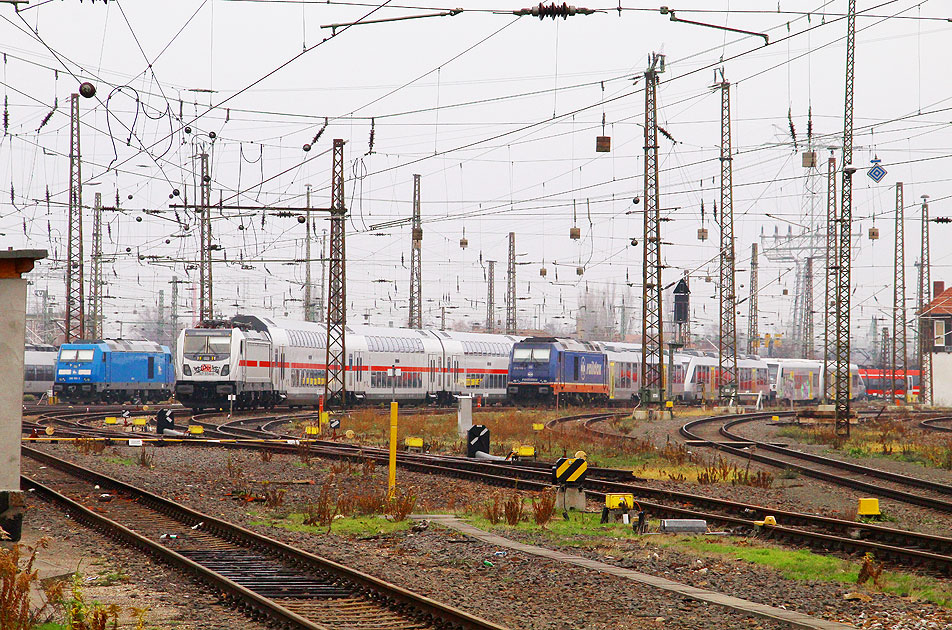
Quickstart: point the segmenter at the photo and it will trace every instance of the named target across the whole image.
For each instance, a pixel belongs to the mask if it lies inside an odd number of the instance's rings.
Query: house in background
[[[924,351],[931,352],[933,380],[932,389],[934,405],[940,407],[952,407],[952,287],[946,290],[944,281],[934,281],[933,286],[933,298],[925,308],[919,319],[919,332],[926,345]]]

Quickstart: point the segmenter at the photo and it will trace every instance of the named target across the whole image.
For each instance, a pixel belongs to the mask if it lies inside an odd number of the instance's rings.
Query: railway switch
[[[422,453],[424,449],[424,441],[422,437],[406,437],[404,441],[405,447],[408,452]]]
[[[510,458],[517,461],[523,459],[535,458],[536,454],[534,446],[530,445],[524,445],[514,444],[510,454]]]

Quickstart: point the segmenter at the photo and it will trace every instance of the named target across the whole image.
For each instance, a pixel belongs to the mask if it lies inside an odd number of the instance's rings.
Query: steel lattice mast
[[[723,79],[723,73],[721,73],[722,80],[718,85],[721,95],[721,112],[720,116],[721,138],[720,159],[721,167],[720,212],[718,216],[720,232],[719,297],[718,384],[721,397],[731,397],[737,390],[737,361],[735,271],[735,252],[733,228],[732,191],[732,164],[730,108],[730,83]]]
[[[422,272],[421,249],[423,233],[421,223],[421,202],[420,193],[421,175],[414,173],[413,178],[412,238],[411,249],[409,307],[408,327],[418,329],[422,328]]]
[[[834,391],[832,373],[832,364],[834,360],[836,347],[834,330],[835,316],[835,300],[837,245],[838,232],[837,227],[836,184],[836,157],[830,156],[828,160],[827,185],[827,201],[825,275],[823,375],[824,390],[823,400],[827,402],[832,401],[834,397]]]
[[[495,261],[490,260],[486,262],[488,267],[487,274],[487,303],[486,324],[485,326],[486,332],[491,333],[495,331],[495,316],[494,318],[495,302],[494,280],[495,272]]]
[[[664,55],[652,54],[649,66],[645,73],[645,104],[644,217],[642,334],[641,397],[642,402],[661,401],[664,394],[664,362],[663,341],[660,212],[657,109],[656,94],[659,73],[664,69]]]
[[[200,254],[199,277],[200,282],[199,293],[199,314],[200,320],[214,320],[212,277],[212,240],[211,217],[211,181],[209,161],[209,155],[203,151],[200,155],[200,195],[199,202],[201,243]]]
[[[70,160],[66,284],[65,341],[69,342],[85,338],[84,275],[81,162],[80,139],[79,94],[72,94],[70,98]]]
[[[930,302],[931,286],[929,220],[928,195],[923,195],[921,218],[921,247],[918,284],[918,327],[919,333],[918,354],[920,370],[920,393],[919,400],[923,405],[931,406],[933,401],[932,392],[933,386],[932,363],[932,354],[933,332],[930,319],[926,311]]]
[[[813,268],[813,256],[808,256],[805,261],[804,280],[801,288],[803,297],[802,299],[803,323],[802,331],[803,341],[803,357],[807,359],[813,359],[814,355],[814,333],[813,290],[814,275]]]
[[[506,328],[506,333],[513,336],[516,332],[516,284],[515,241],[515,232],[509,232],[509,249],[507,279],[507,298],[506,305],[507,309]]]
[[[94,198],[92,239],[91,240],[92,249],[90,257],[90,280],[89,307],[87,333],[90,339],[99,339],[103,337],[102,326],[103,322],[102,295],[103,278],[102,273],[102,212],[101,193],[96,192]]]
[[[334,139],[333,152],[330,213],[331,217],[327,314],[326,327],[327,338],[325,360],[326,371],[325,386],[325,407],[345,408],[347,403],[345,363],[346,357],[345,331],[346,327],[346,255],[345,242],[346,212],[344,192],[344,139]]]
[[[893,314],[892,323],[894,337],[890,364],[892,372],[892,400],[895,400],[897,391],[895,384],[898,369],[903,376],[904,383],[907,367],[907,326],[905,306],[904,232],[903,222],[904,214],[903,185],[901,181],[896,183],[896,206],[895,229]]]
[[[749,354],[754,354],[758,353],[759,347],[759,333],[758,320],[759,316],[758,301],[759,283],[758,270],[759,266],[758,255],[758,246],[756,242],[751,244],[750,278],[749,283],[750,291],[749,295],[748,336],[747,350]]]
[[[835,398],[835,431],[837,435],[849,436],[851,408],[850,393],[850,304],[852,199],[853,149],[853,124],[855,27],[856,1],[850,0],[848,12],[848,27],[846,51],[846,69],[843,146],[843,169],[839,226],[839,242],[837,255],[836,302],[836,313]]]
[[[314,304],[313,297],[311,255],[312,235],[312,221],[311,214],[308,210],[306,215],[305,262],[304,311],[305,321],[313,322],[315,320],[314,313]],[[306,184],[306,206],[309,210],[311,206],[311,184]]]

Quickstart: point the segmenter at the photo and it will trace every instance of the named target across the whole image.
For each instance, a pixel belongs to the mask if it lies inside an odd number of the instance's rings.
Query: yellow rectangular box
[[[146,426],[148,423],[148,417],[134,417],[132,420],[134,426]]]
[[[320,435],[320,427],[315,425],[305,426],[305,435]]]
[[[113,425],[117,424],[118,420],[117,417],[105,417],[104,422],[107,425]]]
[[[204,433],[204,428],[200,425],[189,425],[188,429],[188,433],[194,435],[200,435]]]
[[[422,437],[405,437],[405,446],[409,448],[423,448],[424,444],[424,441]]]
[[[321,425],[325,425],[329,424],[329,412],[325,411],[324,412],[320,412],[320,420],[319,420]]]
[[[540,431],[544,430],[545,426],[543,423],[533,423],[532,428],[536,431]]]
[[[535,457],[535,451],[534,446],[528,445],[521,445],[519,446],[514,446],[512,450],[512,454],[518,457]]]
[[[881,514],[879,506],[879,502],[877,498],[860,498],[858,501],[858,508],[857,512],[858,516],[878,516]]]
[[[605,498],[605,504],[607,508],[612,509],[626,508],[631,509],[634,507],[634,498],[632,494],[628,493],[608,493]]]

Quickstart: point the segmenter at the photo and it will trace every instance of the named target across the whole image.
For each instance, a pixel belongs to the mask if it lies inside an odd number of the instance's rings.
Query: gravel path
[[[358,467],[314,459],[311,467],[304,467],[296,456],[276,455],[267,463],[253,453],[220,449],[170,447],[153,450],[154,469],[141,468],[132,462],[139,449],[113,448],[100,455],[84,455],[66,445],[47,445],[44,449],[182,502],[190,506],[245,525],[279,539],[364,570],[450,604],[456,605],[513,628],[611,627],[730,628],[776,627],[763,620],[740,618],[718,608],[678,599],[606,575],[511,553],[498,563],[490,547],[435,528],[417,533],[407,531],[359,537],[293,532],[263,525],[250,525],[272,512],[260,503],[248,504],[228,496],[241,489],[261,489],[260,480],[316,482],[279,486],[286,490],[284,513],[313,500],[334,467],[333,484],[342,491],[385,487],[386,471],[378,467],[369,481]],[[897,597],[872,593],[872,602],[847,602],[843,598],[849,587],[828,583],[810,583],[786,580],[776,572],[736,561],[712,560],[674,550],[651,546],[644,538],[611,541],[606,549],[597,549],[592,557],[665,577],[773,605],[783,605],[813,615],[870,628],[928,628],[952,625],[947,611]],[[416,511],[465,511],[481,504],[490,492],[482,484],[399,471],[400,484],[413,488],[419,498]],[[687,489],[707,493],[713,489],[737,499],[749,491],[764,500],[754,502],[774,504],[775,490],[681,484]],[[908,624],[925,614],[943,620],[938,626]],[[534,543],[552,547],[555,541],[524,533]],[[889,625],[873,625],[890,618]]]

